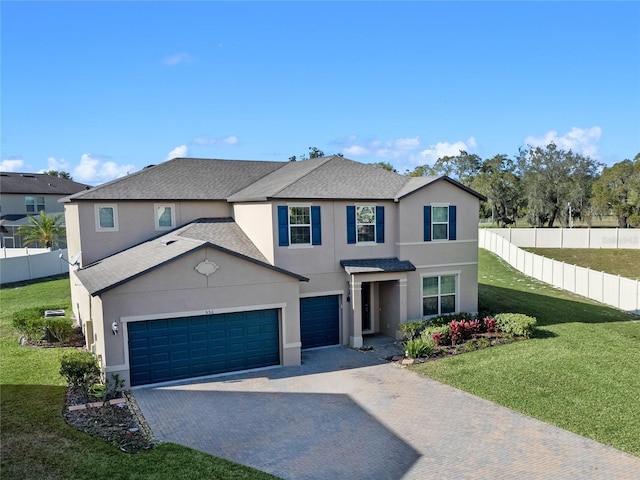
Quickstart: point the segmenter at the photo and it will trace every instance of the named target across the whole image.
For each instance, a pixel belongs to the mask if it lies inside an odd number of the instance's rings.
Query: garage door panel
[[[135,322],[128,324],[129,340],[129,354],[132,385],[139,385],[272,365],[280,364],[278,314],[277,309],[264,311],[247,312]]]
[[[339,344],[340,303],[337,295],[325,296],[304,298],[300,300],[301,338],[302,348],[309,348]]]
[[[197,332],[190,332],[190,340],[191,344],[200,342],[205,343],[207,342],[207,332],[205,331],[199,331]]]

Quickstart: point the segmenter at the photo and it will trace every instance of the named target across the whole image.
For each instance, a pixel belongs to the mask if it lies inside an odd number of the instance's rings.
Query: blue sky
[[[640,2],[165,2],[2,2],[1,60],[2,170],[35,172],[50,169],[70,171],[76,180],[95,185],[175,156],[234,159],[283,160],[306,153],[311,145],[364,163],[391,162],[401,173],[463,149],[487,159],[497,154],[515,155],[521,146],[555,143],[611,165],[640,152]]]

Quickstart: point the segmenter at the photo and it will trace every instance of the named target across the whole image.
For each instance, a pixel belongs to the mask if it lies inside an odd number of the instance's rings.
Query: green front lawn
[[[533,339],[429,362],[413,367],[417,372],[539,419],[630,453],[640,457],[640,413],[638,400],[640,396],[640,323],[638,318],[559,290],[520,274],[496,256],[480,249],[479,292],[480,309],[495,312],[516,312],[534,316],[538,319],[539,331]]]
[[[70,302],[68,278],[37,282],[22,286],[11,286],[0,289],[0,335],[1,459],[0,476],[3,480],[18,479],[166,479],[271,479],[276,478],[262,472],[174,444],[163,444],[151,450],[135,454],[124,453],[104,441],[91,437],[68,426],[61,417],[66,390],[63,380],[58,373],[60,367],[59,358],[66,349],[48,348],[28,348],[19,346],[11,327],[12,314],[16,310],[48,304],[62,304]]]

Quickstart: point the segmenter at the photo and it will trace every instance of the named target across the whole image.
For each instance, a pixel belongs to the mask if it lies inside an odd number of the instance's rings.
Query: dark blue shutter
[[[376,206],[376,243],[384,243],[385,240],[384,235],[384,206]]]
[[[424,206],[424,241],[431,241],[431,206]]]
[[[320,206],[311,206],[311,215],[312,241],[312,245],[321,245],[321,223]]]
[[[449,240],[456,240],[457,231],[456,226],[456,206],[449,206]]]
[[[288,218],[288,206],[278,206],[278,224],[279,242],[279,246],[289,246]]]
[[[356,244],[356,213],[355,206],[347,206],[347,240],[348,244]]]

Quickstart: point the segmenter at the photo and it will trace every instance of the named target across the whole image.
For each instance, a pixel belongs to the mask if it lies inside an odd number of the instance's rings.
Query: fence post
[[[27,252],[26,258],[27,256],[27,262],[29,274],[29,280],[32,280],[33,278],[32,268],[31,263],[31,254],[30,256]],[[27,250],[26,247],[25,250]]]

